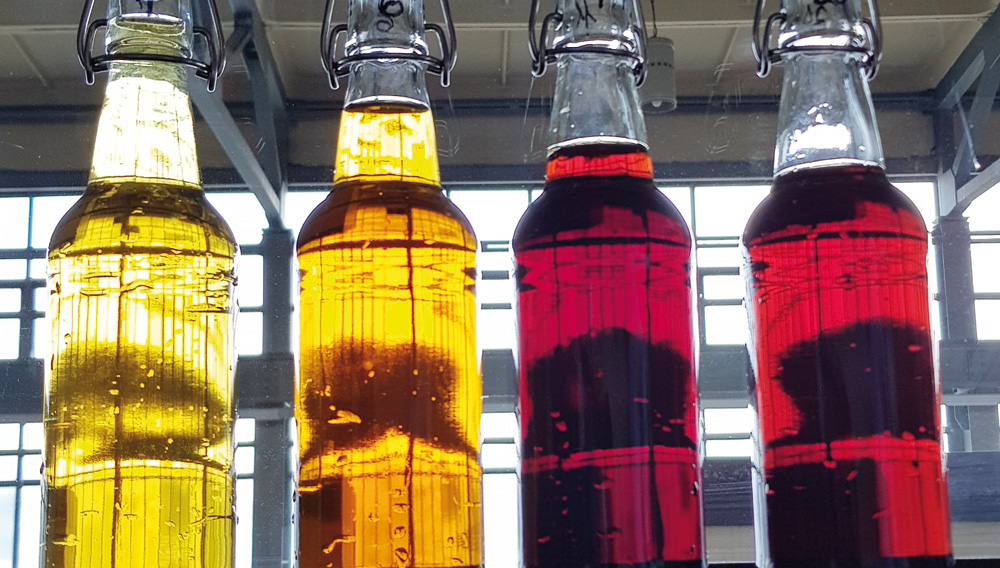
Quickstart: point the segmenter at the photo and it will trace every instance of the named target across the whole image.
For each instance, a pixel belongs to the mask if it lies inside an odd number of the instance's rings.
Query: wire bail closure
[[[391,59],[400,59],[420,61],[427,64],[427,71],[439,75],[441,87],[450,87],[451,73],[455,66],[457,57],[456,44],[456,34],[451,17],[449,0],[441,0],[442,14],[445,26],[424,22],[424,31],[432,33],[437,38],[441,51],[441,57],[437,58],[428,54],[397,52],[390,55],[373,52],[356,53],[338,58],[336,51],[339,35],[348,33],[348,24],[332,25],[332,20],[335,0],[326,0],[321,36],[320,50],[323,65],[329,77],[329,85],[334,91],[339,88],[338,78],[349,74],[351,64],[366,60]],[[380,0],[380,6],[384,3],[399,2],[399,0]]]
[[[94,85],[96,73],[107,71],[114,62],[154,61],[179,64],[195,69],[197,76],[207,80],[209,93],[214,91],[218,80],[224,70],[226,63],[226,53],[221,24],[214,0],[204,0],[210,15],[208,29],[197,25],[193,29],[193,35],[202,37],[207,45],[209,60],[205,62],[194,58],[157,54],[107,54],[94,56],[92,52],[97,32],[100,28],[108,26],[108,20],[104,18],[90,22],[95,0],[85,0],[84,7],[79,26],[77,40],[78,58],[85,71],[87,85]]]
[[[646,38],[645,23],[639,0],[632,0],[634,20],[629,27],[636,36],[635,52],[621,49],[614,49],[597,45],[590,45],[567,47],[551,46],[548,39],[550,31],[554,25],[563,22],[563,14],[558,7],[543,18],[538,38],[535,33],[540,0],[533,0],[528,22],[529,48],[532,64],[532,75],[536,77],[543,76],[549,63],[555,63],[558,55],[574,53],[591,53],[620,56],[631,60],[637,86],[641,86],[646,76]]]
[[[762,78],[768,75],[773,64],[780,62],[781,56],[788,53],[823,52],[839,52],[859,53],[863,55],[862,63],[868,80],[874,79],[878,72],[882,51],[882,37],[880,19],[875,0],[861,1],[868,4],[870,17],[861,19],[859,23],[865,40],[861,46],[825,46],[821,47],[811,46],[770,47],[774,23],[784,26],[788,20],[788,13],[783,2],[780,10],[770,15],[761,30],[766,0],[757,0],[757,4],[753,26],[752,52],[758,63],[757,75]]]

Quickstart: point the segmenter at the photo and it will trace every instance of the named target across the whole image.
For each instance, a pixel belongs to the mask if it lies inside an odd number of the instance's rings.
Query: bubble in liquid
[[[398,548],[394,550],[394,554],[396,558],[400,563],[404,563],[408,562],[409,558],[409,551],[404,548]]]
[[[555,423],[555,427],[558,431],[562,432],[566,432],[567,430],[567,425],[565,421],[564,421],[559,420],[561,421],[559,421]]]

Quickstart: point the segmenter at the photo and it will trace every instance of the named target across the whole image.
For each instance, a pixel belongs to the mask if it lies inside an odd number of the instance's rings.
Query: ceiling
[[[86,86],[75,52],[75,36],[82,0],[2,0],[0,8],[0,86],[0,107],[97,105],[101,100],[101,89]],[[657,34],[674,39],[679,95],[700,97],[775,94],[777,77],[757,80],[749,47],[754,0],[657,0]],[[880,0],[879,5],[883,21],[885,44],[882,71],[872,88],[877,92],[910,93],[932,90],[1000,0]],[[449,95],[457,99],[519,99],[551,93],[551,76],[533,83],[529,70],[526,23],[531,0],[450,0],[458,38],[458,61]],[[340,95],[329,90],[319,59],[318,48],[323,0],[256,0],[256,7],[263,22],[287,100],[296,101],[335,101]],[[244,63],[235,55],[223,79],[223,91],[228,102],[249,99]],[[232,30],[232,5],[254,0],[217,0],[226,30]],[[431,20],[440,12],[436,5],[427,9]],[[648,20],[650,0],[642,0]],[[553,2],[548,0],[541,9],[552,10]],[[337,6],[338,15],[343,12],[343,0]]]

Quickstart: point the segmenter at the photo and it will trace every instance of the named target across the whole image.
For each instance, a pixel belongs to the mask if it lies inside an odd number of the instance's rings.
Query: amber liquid
[[[481,390],[475,342],[475,235],[462,213],[444,196],[439,184],[431,113],[398,108],[367,108],[343,114],[339,145],[335,188],[306,221],[297,242],[301,282],[301,367],[297,395],[300,459],[299,488],[299,563],[303,568],[480,566],[482,562],[481,481],[478,447]]]
[[[512,241],[517,270],[520,373],[521,469],[524,567],[528,568],[622,566],[696,568],[704,565],[697,392],[694,378],[689,264],[691,245],[688,229],[678,211],[654,186],[649,156],[635,147],[611,147],[561,152],[549,160],[546,188],[521,219]]]
[[[757,511],[758,521],[765,517],[769,557],[775,568],[942,568],[950,565],[949,513],[940,449],[939,394],[933,367],[926,270],[927,230],[915,206],[888,182],[881,169],[858,166],[807,170],[778,176],[770,194],[751,217],[743,239],[748,275],[748,301],[754,347],[760,459],[763,470],[766,511]]]
[[[134,567],[223,568],[231,566],[234,525],[232,460],[233,390],[232,354],[234,259],[237,252],[231,233],[197,187],[159,183],[95,183],[60,222],[50,242],[49,263],[53,349],[46,379],[44,412],[45,452],[45,538],[43,566],[54,568]]]

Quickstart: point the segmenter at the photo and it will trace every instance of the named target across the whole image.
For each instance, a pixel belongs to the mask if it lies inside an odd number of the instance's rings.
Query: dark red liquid
[[[699,567],[704,566],[697,396],[693,370],[689,233],[676,208],[653,186],[648,155],[631,147],[602,148],[559,155],[549,161],[546,189],[521,219],[512,241],[517,269],[520,373],[521,471],[524,567],[672,566]]]
[[[766,487],[756,488],[766,494],[767,547],[775,568],[937,568],[951,565],[951,551],[946,484],[941,465],[938,387],[933,368],[926,271],[927,230],[915,206],[889,183],[881,169],[857,166],[806,170],[777,177],[771,193],[752,215],[742,241],[748,269],[748,301],[755,361],[759,439]]]

